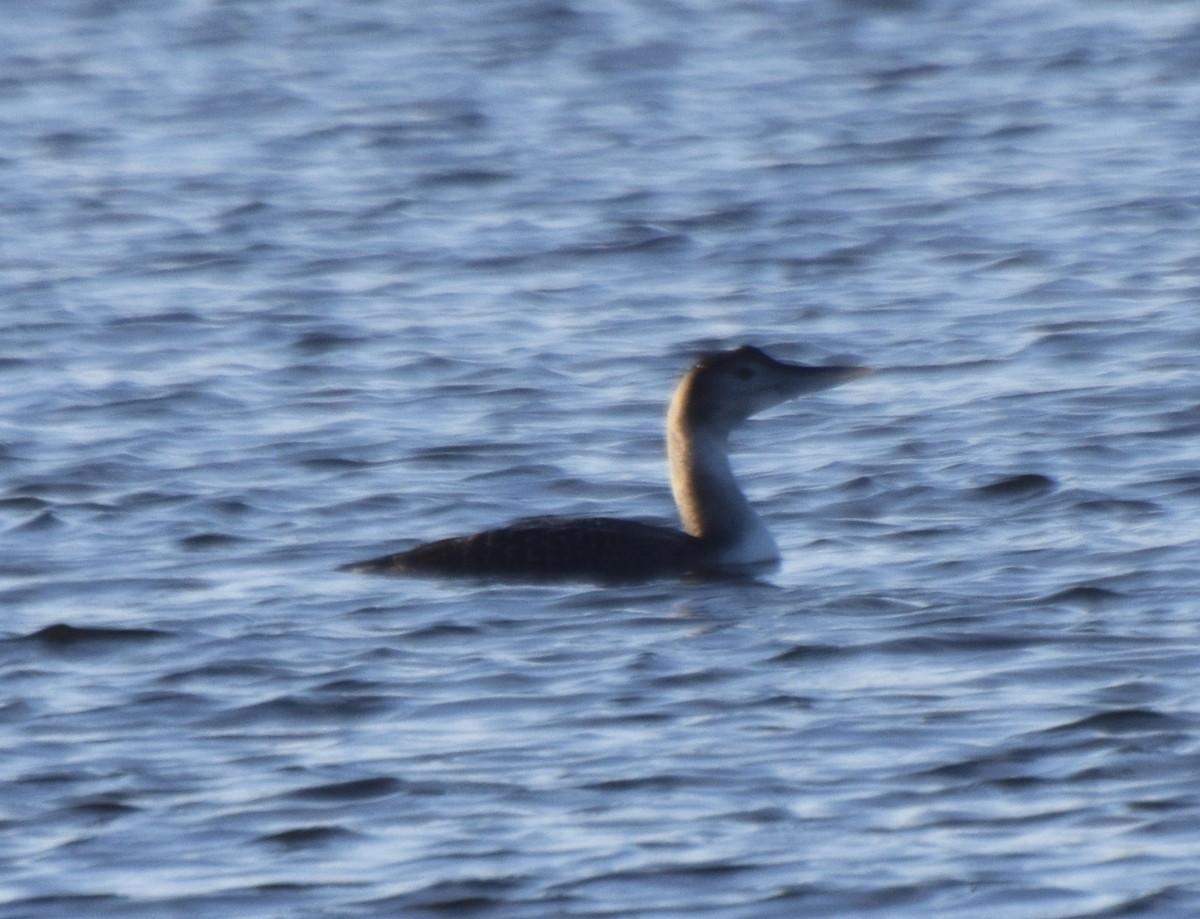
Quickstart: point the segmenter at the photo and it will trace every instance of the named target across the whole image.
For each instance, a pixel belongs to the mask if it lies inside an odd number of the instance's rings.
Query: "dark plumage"
[[[498,576],[543,579],[637,580],[667,574],[700,573],[704,568],[700,539],[680,531],[631,520],[612,518],[561,518],[543,517],[519,521],[506,527],[427,543],[406,551],[348,565],[343,569],[363,573]]]

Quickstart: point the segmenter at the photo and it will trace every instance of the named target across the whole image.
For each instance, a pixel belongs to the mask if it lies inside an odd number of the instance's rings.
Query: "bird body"
[[[576,578],[621,581],[651,578],[666,572],[687,573],[693,568],[699,574],[700,562],[698,539],[678,530],[633,520],[607,517],[575,518],[538,517],[520,520],[501,528],[425,543],[407,551],[347,566],[354,571],[374,573],[416,573],[544,579]]]
[[[672,490],[684,530],[619,518],[532,518],[476,534],[439,540],[344,567],[357,572],[540,579],[640,580],[666,576],[729,574],[757,569],[778,562],[778,550],[773,537],[736,482],[728,457],[728,436],[736,426],[758,412],[803,394],[831,387],[869,372],[862,367],[801,365],[776,361],[757,348],[747,346],[704,356],[684,375],[673,396],[667,418],[667,448]]]

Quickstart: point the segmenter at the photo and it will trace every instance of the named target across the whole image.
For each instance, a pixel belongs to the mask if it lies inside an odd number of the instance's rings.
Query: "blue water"
[[[284,0],[245,4],[60,1],[8,7],[0,43],[0,746],[0,916],[15,917],[792,917],[1173,917],[1200,914],[1200,465],[1200,10],[1189,1],[903,0],[336,3]],[[749,341],[786,360],[870,362],[877,375],[774,411],[739,434],[736,466],[783,549],[781,570],[755,583],[526,586],[373,578],[335,572],[337,564],[537,513],[673,518],[659,432],[671,384],[697,353]]]

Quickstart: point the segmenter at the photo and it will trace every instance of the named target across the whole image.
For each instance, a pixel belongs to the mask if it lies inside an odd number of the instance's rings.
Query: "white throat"
[[[716,563],[734,565],[749,565],[776,561],[779,557],[777,545],[760,517],[751,505],[735,480],[728,456],[726,434],[701,427],[697,429],[688,424],[683,412],[677,412],[674,405],[669,416],[667,440],[672,491],[685,531],[702,539],[711,546]]]

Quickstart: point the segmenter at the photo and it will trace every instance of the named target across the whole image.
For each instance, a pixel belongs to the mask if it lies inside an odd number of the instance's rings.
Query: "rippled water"
[[[1200,480],[1200,253],[1200,14],[1190,2],[874,0],[372,4],[59,2],[10,8],[0,50],[1,423],[0,914],[6,917],[179,916],[1189,916],[1200,910],[1198,623]],[[700,350],[749,341],[794,360],[863,360],[879,374],[777,411],[741,432],[737,465],[785,553],[779,573],[758,583],[527,586],[369,578],[335,572],[338,563],[538,512],[672,518],[661,453],[661,416],[673,380]]]

